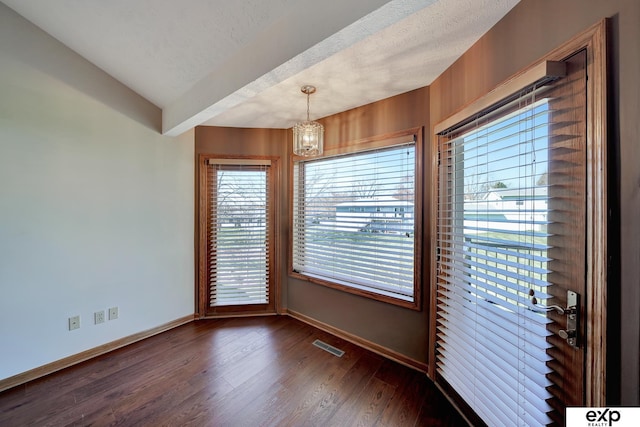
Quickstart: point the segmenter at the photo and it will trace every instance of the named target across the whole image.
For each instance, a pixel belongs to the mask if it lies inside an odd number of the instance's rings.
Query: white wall
[[[0,3],[0,380],[117,339],[158,326],[193,313],[193,189],[194,137],[192,131],[174,139],[159,135],[161,111],[93,66]],[[119,306],[119,319],[93,325],[93,312]],[[68,316],[81,315],[81,329],[68,331]]]

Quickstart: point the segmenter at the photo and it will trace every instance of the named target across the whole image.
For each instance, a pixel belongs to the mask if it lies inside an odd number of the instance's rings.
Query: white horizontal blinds
[[[548,190],[550,103],[534,91],[457,131],[440,137],[439,150],[440,157],[437,232],[437,371],[490,426],[543,425],[550,423],[548,399],[552,398],[547,389],[552,383],[546,377],[552,371],[546,365],[550,362],[547,325],[551,322],[546,315],[531,310],[529,290],[533,288],[537,297],[544,302],[549,288],[549,194]]]
[[[212,177],[210,213],[209,273],[210,307],[269,303],[269,243],[268,212],[269,208],[268,185],[269,165],[252,162],[238,164],[225,160],[209,160]]]
[[[296,162],[294,169],[294,215],[293,268],[297,272],[408,301],[413,301],[414,279],[414,226],[415,144],[413,140],[398,146],[321,159]]]

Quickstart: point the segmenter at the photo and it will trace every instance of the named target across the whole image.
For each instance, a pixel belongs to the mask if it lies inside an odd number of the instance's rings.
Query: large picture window
[[[416,304],[416,229],[420,211],[416,202],[416,142],[413,133],[395,140],[393,145],[295,162],[293,170],[293,205],[292,274],[350,292],[411,306]]]

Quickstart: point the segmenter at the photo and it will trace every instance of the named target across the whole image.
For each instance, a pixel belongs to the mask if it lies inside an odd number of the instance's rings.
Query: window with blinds
[[[454,125],[438,132],[438,188],[436,230],[436,350],[436,371],[485,423],[491,425],[547,425],[561,420],[565,405],[580,405],[582,397],[583,352],[577,351],[556,334],[566,323],[565,316],[543,308],[555,304],[566,307],[567,289],[585,293],[586,204],[585,91],[584,55],[580,53],[565,62],[547,63],[526,73],[526,77],[538,75],[541,69],[555,69],[556,75],[534,79],[534,83]]]
[[[271,164],[270,160],[228,159],[206,159],[206,197],[204,201],[206,239],[205,244],[205,275],[206,289],[202,292],[207,304],[206,312],[211,313],[225,309],[252,306],[263,308],[271,303],[270,287],[272,271],[271,254],[271,238],[270,173]]]
[[[529,293],[532,289],[539,300],[547,301],[548,251],[549,194],[547,185],[549,108],[548,100],[527,96],[510,106],[514,111],[501,117],[476,123],[471,129],[442,143],[440,147],[441,181],[443,186],[438,203],[438,303],[440,317],[438,327],[438,371],[478,414],[491,425],[545,425],[551,421],[545,413],[552,411],[546,400],[552,397],[547,389],[552,383],[545,377],[552,371],[547,367],[549,347],[547,325],[551,322],[545,314],[532,310]]]
[[[293,211],[292,272],[316,282],[359,294],[393,302],[398,301],[414,305],[416,293],[416,223],[417,214],[415,193],[416,181],[416,145],[413,135],[408,135],[401,144],[371,150],[295,162],[293,174]]]

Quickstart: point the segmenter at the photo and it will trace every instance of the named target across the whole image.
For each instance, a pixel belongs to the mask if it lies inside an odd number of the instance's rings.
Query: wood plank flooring
[[[287,316],[196,321],[62,371],[0,393],[0,426],[8,426],[333,426],[466,426],[463,420],[426,376]],[[311,344],[317,338],[346,352],[341,359]]]

